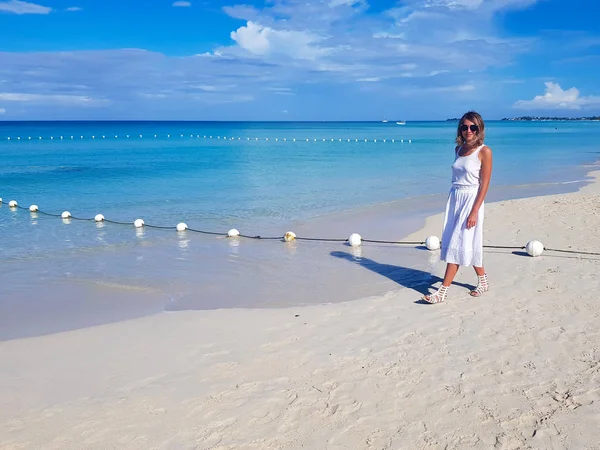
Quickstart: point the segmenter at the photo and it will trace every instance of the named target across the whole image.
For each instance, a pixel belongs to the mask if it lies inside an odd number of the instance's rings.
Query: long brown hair
[[[469,111],[463,115],[458,123],[456,139],[455,141],[458,146],[463,146],[466,142],[462,135],[462,133],[460,129],[463,124],[464,120],[468,120],[472,122],[478,126],[478,130],[476,134],[476,138],[473,145],[478,146],[483,145],[485,137],[485,127],[484,122],[480,114],[474,111]]]

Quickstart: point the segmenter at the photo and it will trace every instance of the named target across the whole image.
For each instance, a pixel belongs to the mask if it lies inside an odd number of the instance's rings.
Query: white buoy
[[[535,257],[539,256],[543,253],[544,249],[544,248],[543,244],[539,241],[535,240],[532,240],[526,243],[526,251],[530,256]]]
[[[38,206],[34,204],[29,207],[30,212],[37,212],[39,210]]]
[[[18,204],[16,200],[13,200],[9,201],[9,207],[14,208],[15,208],[19,205]]]
[[[361,235],[357,233],[354,233],[350,235],[348,239],[348,243],[353,247],[356,247],[361,245],[362,239]]]
[[[294,232],[290,231],[289,231],[284,234],[284,239],[286,242],[290,242],[296,240],[296,235]]]
[[[105,217],[101,214],[97,214],[94,218],[94,219],[96,222],[100,222],[104,221]]]
[[[71,218],[71,213],[68,211],[64,211],[61,215],[61,216],[63,219],[67,219]]]
[[[439,249],[441,244],[440,239],[436,236],[430,236],[426,238],[425,243],[427,249],[432,250],[437,250]]]
[[[230,237],[236,237],[240,235],[240,232],[236,229],[231,229],[230,231],[229,229],[227,236]]]
[[[178,223],[176,227],[177,231],[180,232],[186,231],[188,227],[186,223],[180,222],[182,223]]]
[[[136,228],[140,228],[144,226],[144,222],[143,219],[137,219],[134,221],[134,225]]]

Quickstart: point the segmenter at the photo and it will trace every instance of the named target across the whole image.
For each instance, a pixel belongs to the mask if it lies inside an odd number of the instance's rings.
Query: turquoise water
[[[64,208],[83,216],[92,216],[99,212],[125,221],[141,216],[148,222],[170,225],[181,218],[197,226],[219,228],[234,223],[249,228],[300,219],[394,199],[447,191],[448,167],[451,163],[455,123],[410,123],[403,126],[387,123],[115,123],[47,123],[0,123],[0,152],[4,162],[0,169],[1,196],[6,200],[17,199],[23,206],[35,203],[44,209],[61,212]],[[600,123],[530,123],[490,122],[487,128],[487,143],[494,149],[495,163],[493,185],[500,185],[568,181],[573,177],[568,168],[594,160],[600,131]]]
[[[231,268],[232,246],[212,237],[183,238],[171,232],[124,227],[83,222],[62,223],[61,219],[30,215],[27,210],[9,211],[8,200],[17,200],[21,206],[37,205],[44,211],[59,213],[68,209],[74,216],[89,218],[100,212],[108,219],[130,222],[142,217],[148,225],[173,226],[182,221],[192,228],[223,232],[234,227],[247,234],[281,236],[289,227],[329,215],[335,224],[335,214],[395,200],[447,193],[456,122],[372,123],[215,123],[175,122],[0,122],[0,196],[5,203],[0,207],[0,242],[5,270],[1,276],[3,294],[32,292],[36,286],[71,280],[99,280],[105,277],[115,283],[156,288],[172,299],[183,292],[179,286],[184,285],[187,293],[200,290]],[[600,122],[488,122],[486,142],[494,151],[494,168],[491,192],[522,185],[556,186],[581,180],[586,172],[581,167],[598,159]],[[255,247],[257,258],[242,264],[233,261],[235,269],[261,271],[273,255]],[[128,263],[130,255],[143,251],[146,262]],[[241,296],[213,286],[216,296]],[[303,259],[286,253],[286,259]],[[372,238],[391,239],[391,235]],[[228,305],[244,304],[232,300]]]

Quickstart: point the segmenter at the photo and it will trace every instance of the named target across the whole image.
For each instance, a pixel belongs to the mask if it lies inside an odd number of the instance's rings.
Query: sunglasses
[[[470,127],[471,132],[478,132],[479,128],[478,126],[473,124],[469,126],[465,125],[467,124],[462,124],[460,127],[460,131],[463,132],[467,131]]]

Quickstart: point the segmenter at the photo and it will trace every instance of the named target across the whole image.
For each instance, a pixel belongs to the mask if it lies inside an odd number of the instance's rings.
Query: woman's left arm
[[[481,159],[480,180],[480,185],[479,190],[470,214],[467,220],[467,228],[470,229],[476,225],[478,218],[478,212],[487,194],[490,182],[492,170],[492,152],[490,148],[484,145],[480,152]]]

